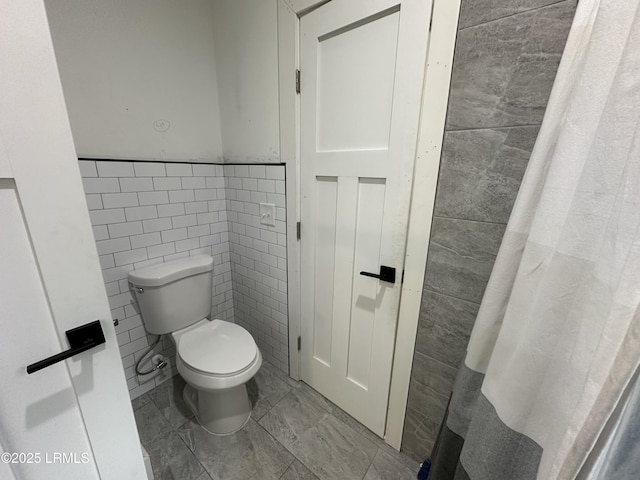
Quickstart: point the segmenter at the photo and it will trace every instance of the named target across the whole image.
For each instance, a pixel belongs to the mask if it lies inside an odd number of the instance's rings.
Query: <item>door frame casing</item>
[[[427,253],[441,153],[460,4],[460,0],[433,0],[430,37],[427,51],[413,183],[421,188],[412,188],[404,266],[404,280],[401,293],[384,441],[399,450],[401,444],[422,294]],[[301,328],[300,245],[297,239],[297,224],[300,220],[300,116],[299,96],[295,90],[295,70],[299,68],[299,16],[329,2],[325,0],[277,0],[280,140],[281,162],[286,164],[287,224],[289,335],[290,376],[296,380],[300,380],[300,359],[298,344]]]

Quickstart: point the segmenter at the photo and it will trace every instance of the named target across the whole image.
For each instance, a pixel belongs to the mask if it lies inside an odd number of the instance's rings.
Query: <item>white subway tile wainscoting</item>
[[[233,300],[235,320],[252,334],[266,360],[284,372],[289,372],[288,335],[286,249],[285,171],[281,165],[224,165],[224,169],[233,289]],[[262,224],[259,212],[261,203],[275,204],[275,222],[274,226]]]
[[[283,165],[226,165],[96,160],[79,160],[91,220],[113,318],[119,321],[116,330],[124,369],[131,397],[135,398],[175,375],[175,348],[168,337],[154,350],[170,359],[168,367],[144,378],[135,374],[135,363],[156,337],[145,332],[135,299],[130,290],[127,278],[129,270],[194,254],[209,254],[214,258],[212,317],[239,323],[252,333],[265,359],[284,372],[288,372],[288,337],[286,250],[286,220]],[[262,225],[258,214],[260,203],[274,203],[276,214],[275,226]]]

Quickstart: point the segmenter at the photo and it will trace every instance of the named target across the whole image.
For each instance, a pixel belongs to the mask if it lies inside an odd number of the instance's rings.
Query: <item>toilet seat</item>
[[[178,372],[188,383],[201,390],[210,391],[228,388],[245,383],[255,375],[262,363],[261,354],[250,333],[241,326],[221,320],[204,320],[172,334],[177,349],[176,362]]]
[[[191,369],[207,375],[224,376],[236,375],[248,369],[255,361],[258,349],[252,336],[242,327],[233,323],[220,320],[214,320],[203,323],[180,336],[177,350],[184,364]]]

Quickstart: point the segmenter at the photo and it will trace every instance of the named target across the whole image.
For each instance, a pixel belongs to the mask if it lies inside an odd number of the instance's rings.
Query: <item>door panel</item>
[[[37,352],[57,352],[63,349],[57,338],[45,293],[40,277],[13,181],[8,179],[0,179],[0,217],[2,221],[2,232],[0,238],[0,317],[4,320],[2,350],[5,361],[0,362],[0,374],[7,389],[0,415],[0,423],[3,433],[2,446],[6,452],[34,452],[34,440],[42,438],[56,438],[56,449],[60,452],[73,452],[79,455],[86,452],[88,462],[75,465],[74,472],[79,478],[98,479],[98,475],[70,376],[63,363],[48,368],[47,374],[35,379],[25,373],[26,363],[19,364],[25,358],[24,349],[31,348]],[[38,462],[13,464],[14,473],[20,478],[63,478],[69,467],[60,463],[46,463],[53,457],[45,458],[46,452],[37,452],[43,454]],[[60,436],[60,425],[66,425],[65,435]]]
[[[372,342],[376,317],[376,302],[378,283],[367,277],[362,276],[358,273],[379,264],[384,201],[386,186],[383,179],[359,179],[358,186],[358,198],[356,216],[352,223],[355,227],[353,282],[353,289],[350,308],[351,312],[347,372],[347,378],[363,389],[369,389],[372,372],[371,373]]]
[[[318,227],[316,231],[316,243],[319,247],[315,257],[315,284],[317,285],[314,297],[315,301],[314,316],[316,320],[314,326],[314,358],[328,366],[331,366],[333,313],[333,309],[326,308],[327,305],[333,305],[333,280],[335,276],[335,262],[337,219],[337,177],[318,177],[316,186],[318,198],[315,222]]]
[[[399,11],[395,10],[348,26],[318,38],[318,68],[317,151],[388,149],[389,142],[399,17]]]
[[[4,381],[0,415],[0,450],[10,453],[40,453],[40,463],[10,465],[15,477],[23,479],[42,479],[100,478],[105,480],[146,478],[141,451],[91,227],[44,7],[42,0],[0,0],[3,21],[0,36],[0,178],[0,208],[0,324],[4,331],[0,339],[0,350],[4,353],[0,372]],[[106,343],[29,375],[26,366],[67,349],[66,330],[100,319]],[[68,457],[54,459],[55,452]]]
[[[383,435],[384,431],[399,301],[401,277],[427,38],[428,2],[418,1],[395,2],[379,0],[363,2],[335,0],[300,18],[301,104],[301,266],[302,322],[301,378],[378,434]],[[396,267],[398,280],[395,285],[360,275],[361,271],[377,273],[381,264]]]

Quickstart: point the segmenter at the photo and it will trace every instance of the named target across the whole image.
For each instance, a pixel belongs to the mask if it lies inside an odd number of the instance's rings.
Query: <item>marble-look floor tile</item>
[[[520,127],[493,129],[480,129],[446,132],[444,140],[434,215],[453,218],[500,223],[507,223],[539,131],[539,126],[524,126]]]
[[[248,394],[253,406],[252,417],[257,421],[276,404],[293,388],[283,377],[283,374],[270,364],[265,361],[262,366],[255,376],[247,384]]]
[[[307,467],[321,479],[330,480],[360,480],[366,472],[377,450],[377,446],[333,416],[329,416],[300,435],[295,442],[288,447]]]
[[[194,416],[190,409],[185,403],[183,399],[183,390],[186,382],[178,375],[176,375],[151,391],[147,394],[170,424],[175,428],[180,426]]]
[[[318,480],[318,477],[315,475],[305,466],[299,461],[295,460],[283,475],[280,480]]]
[[[203,468],[158,409],[151,401],[134,411],[137,426],[141,442],[147,451],[151,460],[154,476],[158,480],[171,480],[175,479],[194,480],[202,473]]]
[[[387,444],[385,444],[378,448],[390,456],[396,461],[402,464],[412,472],[418,472],[420,466],[420,462],[419,462],[400,451],[398,451],[394,448]]]
[[[327,418],[331,413],[329,405],[323,402],[323,398],[308,386],[304,385],[299,388],[293,389],[273,408],[258,422],[280,442],[288,447],[297,441],[299,437],[313,427]]]
[[[409,470],[417,472],[419,464],[413,459],[396,450],[385,442],[385,441],[352,417],[343,410],[336,406],[331,414],[374,444],[387,455],[391,456],[395,460],[405,465]],[[419,420],[422,421],[422,416]]]
[[[298,382],[297,390],[303,392],[311,398],[324,409],[329,412],[333,412],[335,408],[337,408],[335,404],[321,394],[310,386],[305,383],[301,381],[302,382]]]
[[[281,370],[277,367],[273,365],[269,364],[272,368],[275,373],[292,388],[297,388],[301,385],[305,383],[304,382],[296,380],[289,376],[288,374]]]
[[[260,424],[280,442],[284,445],[316,475],[323,479],[362,479],[377,449],[377,445],[331,414],[336,407],[308,386],[303,385],[288,393],[274,408],[261,419]]]
[[[411,461],[395,451],[345,412],[306,384],[294,381],[266,363],[267,367],[256,383],[256,397],[264,399],[265,411],[272,400],[275,406],[258,423],[252,418],[242,430],[232,435],[218,436],[209,434],[192,418],[183,423],[179,404],[173,394],[181,391],[183,383],[179,377],[171,383],[159,386],[144,399],[138,400],[135,415],[140,434],[141,441],[149,453],[156,479],[206,480],[279,479],[287,480],[348,479],[362,479],[367,472],[384,472],[383,462],[374,470],[369,469],[379,449],[383,451],[380,461],[387,460],[385,453],[406,468],[413,469]]]
[[[132,407],[134,411],[150,402],[151,401],[147,393],[144,394],[132,400]]]
[[[293,462],[294,458],[290,453],[253,420],[249,421],[242,430],[231,435],[219,436],[209,434],[198,424],[192,420],[178,429],[179,434],[214,480],[242,480],[249,479],[274,480],[279,478]]]
[[[433,222],[425,276],[425,287],[435,292],[477,303],[481,302],[505,229],[505,225],[445,218],[434,217]]]
[[[338,419],[367,439],[378,446],[384,445],[384,440],[377,435],[344,411],[340,408],[336,406],[333,411],[332,414]]]
[[[205,471],[195,480],[212,480],[211,476]]]
[[[134,411],[134,415],[141,443],[146,447],[157,439],[161,439],[172,431],[172,427],[160,412],[153,402],[149,402]]]
[[[413,461],[413,465],[417,468],[411,468],[405,463],[401,461],[388,452],[381,449],[379,449],[363,480],[415,480],[418,470],[418,463]]]
[[[150,457],[155,480],[200,480],[204,469],[200,462],[185,444],[177,433],[173,431],[162,438],[156,439],[146,447]]]
[[[452,367],[457,368],[464,357],[470,336],[479,308],[478,304],[425,290],[422,297],[416,341],[416,351],[426,354]]]
[[[267,398],[262,397],[261,398],[257,392],[258,388],[254,382],[251,381],[247,383],[248,394],[252,407],[251,417],[256,421],[259,421],[267,412],[273,408],[273,406]]]

